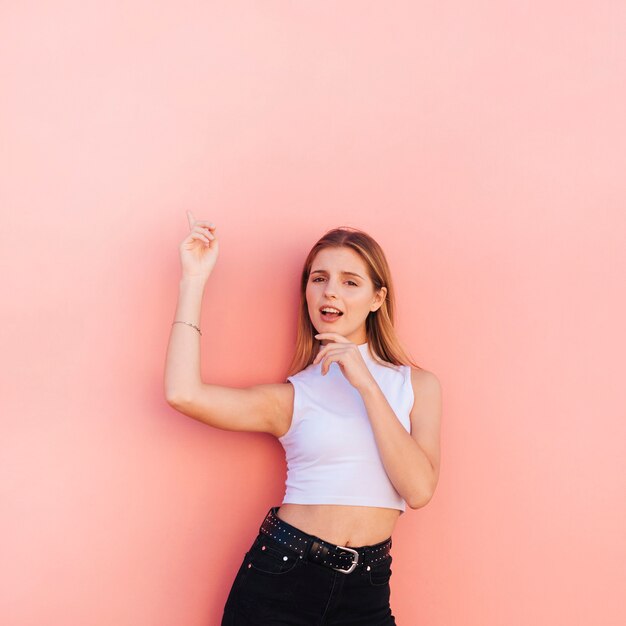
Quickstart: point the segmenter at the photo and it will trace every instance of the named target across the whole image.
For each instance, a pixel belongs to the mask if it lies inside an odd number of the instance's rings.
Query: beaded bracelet
[[[194,328],[202,335],[202,333],[200,329],[195,325],[189,322],[183,321],[175,321],[171,324],[180,323],[184,323],[193,327]]]

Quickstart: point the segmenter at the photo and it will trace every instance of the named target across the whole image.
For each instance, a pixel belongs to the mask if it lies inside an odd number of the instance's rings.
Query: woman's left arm
[[[394,487],[412,509],[423,507],[432,498],[439,478],[440,458],[440,426],[442,407],[441,386],[437,377],[432,372],[411,368],[411,379],[415,400],[410,415],[412,433],[408,433],[397,417],[376,381],[359,390],[367,411],[384,467]]]

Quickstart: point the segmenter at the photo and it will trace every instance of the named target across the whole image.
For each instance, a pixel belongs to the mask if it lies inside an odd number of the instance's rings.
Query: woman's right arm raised
[[[248,388],[234,388],[203,383],[200,374],[200,334],[191,324],[199,327],[202,299],[206,283],[216,262],[219,246],[213,223],[195,219],[188,210],[190,232],[179,247],[183,273],[179,285],[179,298],[174,320],[185,322],[172,324],[167,352],[164,376],[164,388],[166,400],[170,405],[186,415],[215,427],[226,430],[267,432],[276,435],[284,409],[284,394],[279,393],[283,385],[277,384],[256,385]]]

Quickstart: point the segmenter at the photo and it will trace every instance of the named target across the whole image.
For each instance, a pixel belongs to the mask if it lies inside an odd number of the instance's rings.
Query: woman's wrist
[[[208,277],[192,275],[193,276],[186,275],[182,275],[179,282],[180,287],[199,287],[203,288],[206,284]]]

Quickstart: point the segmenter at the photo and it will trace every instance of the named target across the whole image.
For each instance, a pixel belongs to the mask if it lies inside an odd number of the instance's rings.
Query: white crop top
[[[287,470],[286,486],[283,503],[310,504],[341,504],[393,508],[405,512],[406,503],[393,486],[384,468],[365,406],[360,393],[348,382],[336,362],[332,362],[326,375],[321,375],[321,363],[311,364],[299,372],[287,378],[294,386],[294,409],[289,430],[279,440],[286,452]],[[413,405],[414,397],[411,381],[411,368],[407,365],[383,366],[370,355],[367,343],[357,345],[366,364],[404,428],[410,433],[411,426],[409,414]]]

